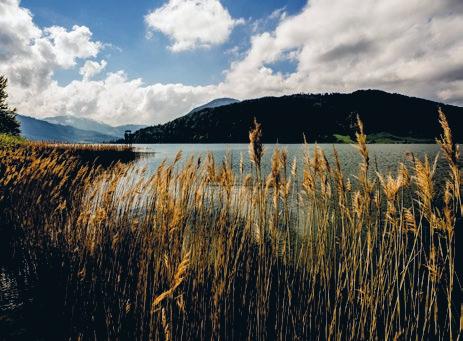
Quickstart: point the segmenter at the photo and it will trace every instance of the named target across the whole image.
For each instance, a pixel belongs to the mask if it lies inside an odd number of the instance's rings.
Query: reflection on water
[[[37,328],[41,328],[34,303],[37,299],[34,295],[33,285],[23,259],[17,255],[13,258],[7,247],[0,246],[0,307],[0,339],[28,339],[37,337]],[[187,160],[192,155],[205,157],[207,152],[211,152],[217,162],[221,162],[228,153],[236,170],[242,156],[244,163],[244,172],[250,172],[251,166],[248,156],[248,144],[210,144],[206,145],[190,144],[158,144],[156,145],[135,145],[136,149],[144,156],[137,161],[137,166],[147,168],[148,173],[154,171],[163,160],[172,161],[180,149],[183,153],[183,160]],[[438,154],[439,146],[433,145],[406,144],[408,145],[369,145],[370,158],[372,162],[372,169],[378,169],[381,173],[395,172],[399,162],[407,162],[407,156],[412,154],[421,159],[426,154],[432,159]],[[356,148],[351,145],[336,145],[343,171],[347,175],[356,174],[361,160]],[[301,166],[305,150],[304,145],[278,145],[280,149],[286,149],[288,153],[288,160],[297,159]],[[270,160],[275,145],[265,145],[265,153],[262,161],[264,174],[270,172]],[[318,145],[325,153],[329,162],[334,161],[333,146],[326,144]],[[309,145],[309,152],[313,152],[313,145]],[[443,168],[438,166],[438,172],[442,172]],[[439,179],[439,174],[435,177]]]
[[[0,340],[7,339],[15,339],[24,340],[30,338],[25,319],[29,315],[28,311],[33,301],[31,291],[32,287],[31,278],[27,273],[28,268],[22,257],[18,254],[13,252],[8,246],[1,242],[0,245],[2,252],[0,252]]]
[[[245,171],[250,171],[251,166],[248,155],[248,144],[165,144],[143,145],[135,145],[136,150],[146,156],[137,161],[142,165],[147,166],[149,170],[153,170],[164,160],[170,161],[174,159],[178,151],[181,150],[183,154],[183,160],[187,160],[190,156],[201,156],[204,158],[208,152],[212,153],[216,161],[221,161],[229,153],[233,164],[236,168],[242,155],[244,163]],[[377,167],[382,172],[395,171],[399,162],[404,162],[407,158],[407,156],[412,154],[418,157],[422,157],[426,154],[433,159],[439,151],[439,146],[426,144],[397,144],[393,145],[375,144],[368,147],[373,168]],[[347,174],[356,173],[361,159],[355,145],[339,144],[334,145],[330,144],[319,144],[318,147],[322,149],[331,163],[334,159],[333,146],[337,150],[343,171]],[[277,147],[288,151],[288,160],[291,161],[295,158],[300,162],[302,162],[306,148],[303,144],[294,144],[286,145],[282,144]],[[264,173],[270,172],[272,152],[277,145],[273,144],[266,144],[264,147],[264,154],[262,163]],[[313,152],[314,146],[312,143],[308,148],[309,154]]]
[[[137,160],[137,166],[146,168],[148,175],[156,170],[163,160],[174,161],[178,151],[182,151],[182,158],[179,164],[194,156],[205,160],[208,153],[212,154],[216,162],[220,163],[226,156],[230,158],[234,170],[238,172],[241,158],[243,159],[244,173],[250,173],[252,165],[249,159],[248,151],[249,145],[245,144],[140,144],[135,146],[136,150],[143,156]],[[374,177],[377,171],[383,174],[396,174],[399,163],[403,163],[407,166],[411,166],[413,157],[422,159],[427,155],[432,163],[440,150],[439,145],[423,144],[373,144],[368,146],[370,161],[370,176]],[[318,148],[322,149],[330,165],[334,165],[335,159],[333,147],[337,151],[342,171],[346,177],[350,177],[354,188],[357,181],[352,177],[357,175],[361,157],[355,145],[341,144],[317,144]],[[312,156],[315,145],[291,144],[285,145],[265,144],[264,149],[264,154],[262,162],[262,170],[264,175],[269,174],[271,170],[271,161],[273,152],[276,147],[287,150],[289,164],[296,158],[298,165],[297,169],[299,178],[303,177],[303,163],[304,157],[307,152]],[[438,182],[443,179],[442,174],[447,170],[444,158],[439,158],[434,179]]]
[[[19,298],[18,286],[15,277],[11,276],[11,275],[3,265],[0,269],[0,311],[7,312],[22,304]]]

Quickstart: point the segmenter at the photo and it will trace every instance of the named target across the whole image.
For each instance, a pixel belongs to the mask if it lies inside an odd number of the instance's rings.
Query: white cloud
[[[333,0],[312,0],[299,14],[292,16],[274,14],[276,27],[271,31],[255,33],[250,40],[250,48],[242,52],[239,47],[228,51],[235,60],[226,71],[223,82],[206,86],[190,86],[182,84],[144,84],[141,79],[132,79],[122,71],[109,73],[100,80],[92,80],[93,76],[105,69],[106,63],[93,61],[105,45],[93,40],[90,28],[75,25],[70,31],[61,27],[41,28],[34,24],[32,14],[15,0],[0,0],[0,74],[6,74],[10,81],[10,101],[20,112],[40,117],[54,115],[69,114],[92,118],[114,124],[133,123],[155,124],[168,121],[207,101],[224,96],[242,99],[268,95],[278,95],[301,92],[351,91],[360,88],[378,88],[463,105],[463,3],[459,0]],[[206,35],[172,34],[173,44],[178,49],[214,44]],[[55,70],[75,68],[79,59],[85,62],[80,72],[83,77],[64,86],[59,85],[53,78]],[[227,34],[237,22],[221,7],[229,17],[228,23],[213,30]],[[293,63],[294,70],[288,73],[278,72],[274,63]],[[170,1],[164,8],[172,3],[180,4],[186,1]]]
[[[277,24],[282,20],[284,20],[287,16],[286,8],[282,7],[275,10],[269,15],[265,17],[252,21],[251,26],[251,27],[253,34],[261,33],[270,29],[270,27],[274,27],[276,23]]]
[[[91,78],[103,70],[108,63],[103,59],[99,62],[85,59],[97,56],[103,47],[109,45],[92,40],[92,34],[89,28],[82,26],[75,26],[70,30],[60,27],[40,28],[34,24],[32,14],[15,0],[0,1],[0,74],[6,74],[9,80],[10,103],[22,113],[39,117],[68,114],[83,117],[88,117],[114,124],[131,123],[148,123],[165,122],[220,94],[216,86],[189,86],[181,84],[160,84],[144,85],[141,79],[129,79],[123,71],[107,74],[102,80],[96,81]],[[84,64],[79,70],[83,80],[75,80],[64,86],[59,85],[53,78],[55,70],[75,68],[78,59],[84,59]]]
[[[76,65],[76,59],[81,58],[96,57],[103,45],[97,41],[92,41],[92,34],[86,26],[74,26],[69,31],[62,27],[55,26],[41,29],[34,24],[29,10],[19,6],[19,0],[5,0],[0,3],[0,73],[7,75],[13,87],[16,86],[21,91],[37,92],[45,88],[50,84],[55,69],[59,68],[68,69]]]
[[[33,112],[35,116],[42,117],[60,115],[64,113],[81,117],[88,117],[111,124],[168,122],[174,116],[187,112],[195,105],[209,100],[217,91],[216,86],[187,86],[180,84],[162,84],[144,85],[141,79],[129,80],[124,72],[120,71],[115,73],[109,73],[105,79],[98,81],[84,79],[80,81],[73,81],[65,86],[61,86],[54,82],[42,92],[40,96],[23,98],[20,109],[25,112]]]
[[[236,85],[243,93],[248,88],[254,96],[295,92],[351,91],[360,88],[378,88],[436,99],[450,99],[463,105],[463,97],[458,96],[463,74],[463,2],[456,0],[379,0],[311,0],[298,15],[284,18],[273,32],[265,32],[252,37],[251,47],[244,58],[233,63],[227,74],[226,83]],[[272,70],[272,64],[290,59],[294,61],[295,71],[288,75],[283,75]]]
[[[200,47],[208,47],[224,43],[228,38],[233,28],[237,25],[245,23],[243,19],[233,19],[226,8],[223,7],[219,0],[168,0],[168,2],[161,7],[154,10],[144,17],[149,29],[159,31],[167,36],[171,39],[172,44],[169,48],[174,52],[177,52],[194,49]],[[151,32],[148,32],[148,37],[152,37]]]
[[[284,7],[277,9],[272,12],[268,18],[268,19],[273,20],[281,20],[285,19],[287,15],[286,8]]]
[[[54,26],[44,29],[45,37],[52,45],[54,49],[57,64],[62,67],[67,68],[74,66],[76,58],[82,58],[95,57],[99,52],[102,46],[101,42],[95,42],[91,40],[92,34],[88,27],[74,25],[71,31],[67,31],[64,27]]]
[[[462,105],[463,105],[463,80],[458,80],[460,81],[456,81],[452,82],[442,90],[438,93],[438,98],[444,101],[452,103],[458,103]]]
[[[100,73],[104,70],[107,65],[107,63],[105,60],[101,60],[100,64],[96,61],[87,60],[84,65],[80,68],[79,73],[79,74],[83,76],[83,80],[88,80]]]

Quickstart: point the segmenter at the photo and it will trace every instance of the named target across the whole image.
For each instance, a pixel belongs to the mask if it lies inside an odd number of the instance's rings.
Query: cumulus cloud
[[[210,99],[211,93],[217,93],[216,86],[188,86],[180,84],[159,84],[147,85],[140,79],[129,79],[123,71],[109,73],[103,80],[95,81],[85,79],[73,81],[64,87],[54,82],[42,92],[40,96],[24,98],[21,107],[33,111],[35,116],[42,117],[60,115],[64,113],[81,117],[88,117],[115,125],[126,123],[150,123],[167,122],[175,115],[184,113],[191,109],[193,104],[202,103]]]
[[[97,61],[95,61],[87,60],[84,64],[79,70],[79,74],[83,76],[83,80],[88,80],[100,73],[104,70],[107,65],[107,63],[105,60],[101,60],[99,64]]]
[[[463,2],[456,0],[410,0],[405,2],[401,0],[331,0],[311,0],[298,15],[283,18],[274,31],[261,33],[252,37],[251,46],[245,58],[235,62],[228,71],[226,83],[238,85],[242,90],[249,89],[256,95],[303,91],[308,92],[349,91],[361,88],[378,88],[436,99],[450,99],[457,103],[463,103],[460,88],[463,77],[463,27]],[[295,71],[287,76],[271,69],[275,62],[291,60],[295,63]]]
[[[272,29],[257,30],[250,38],[250,48],[244,51],[238,48],[228,51],[234,60],[224,74],[222,83],[203,86],[190,86],[183,84],[146,84],[140,79],[132,79],[123,71],[109,73],[99,80],[91,78],[106,67],[106,62],[94,60],[105,45],[94,40],[90,29],[83,26],[41,28],[34,24],[32,14],[15,0],[2,0],[0,4],[0,74],[6,74],[10,80],[10,99],[20,112],[40,117],[67,114],[88,117],[114,124],[133,123],[156,124],[168,121],[207,101],[224,96],[240,99],[303,92],[352,91],[361,88],[375,88],[444,101],[448,103],[463,104],[463,24],[463,3],[459,0],[331,0],[311,0],[297,15],[289,16],[281,11],[274,15],[275,23]],[[200,46],[209,46],[222,40],[218,38],[206,38],[207,33],[191,33],[196,28],[213,26],[213,21],[199,21],[184,33],[172,33],[172,49],[180,50]],[[80,70],[82,80],[75,80],[64,86],[58,84],[52,77],[57,69],[75,68],[78,61],[84,63]],[[217,1],[210,1],[219,5],[217,13],[226,13],[227,19],[212,31],[229,34],[236,22]],[[182,7],[185,0],[173,0],[149,15],[168,8]],[[293,70],[285,73],[279,72],[277,64],[292,63]],[[197,0],[194,4],[208,3]]]
[[[9,79],[10,101],[21,113],[38,117],[42,117],[66,114],[92,118],[113,124],[134,123],[154,123],[165,122],[222,93],[216,86],[189,86],[181,84],[144,84],[141,79],[131,79],[122,71],[109,73],[101,80],[96,81],[91,79],[108,65],[106,60],[96,61],[86,59],[96,57],[106,44],[93,40],[91,30],[83,26],[73,26],[71,30],[56,26],[45,28],[38,27],[33,21],[32,13],[21,6],[18,0],[5,0],[0,3],[0,74],[5,74]],[[75,80],[64,86],[60,85],[53,77],[55,70],[74,68],[79,60],[86,60],[78,72],[82,75],[82,80]]]
[[[53,74],[57,68],[68,69],[75,66],[77,59],[82,58],[95,57],[102,48],[102,43],[92,40],[92,32],[85,26],[73,26],[71,30],[56,26],[42,29],[33,24],[32,15],[29,10],[19,6],[19,0],[5,0],[0,3],[0,73],[7,75],[13,87],[17,87],[19,92],[37,92],[45,88],[51,83]]]
[[[46,40],[52,44],[56,59],[57,64],[62,67],[67,68],[74,66],[76,58],[82,58],[95,57],[99,52],[102,46],[100,42],[96,42],[92,41],[92,33],[88,27],[82,26],[74,25],[71,31],[67,31],[64,27],[54,26],[45,29],[44,31]]]
[[[174,52],[178,52],[193,49],[200,47],[208,47],[224,43],[228,38],[233,28],[237,25],[245,23],[243,19],[233,19],[226,8],[223,7],[219,0],[170,0],[159,8],[155,9],[145,16],[145,22],[151,30],[159,31],[170,38],[172,42],[169,48]],[[148,31],[148,37],[152,37],[152,33]]]

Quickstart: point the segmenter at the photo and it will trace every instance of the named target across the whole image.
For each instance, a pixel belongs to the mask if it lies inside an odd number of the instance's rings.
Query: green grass
[[[354,143],[354,142],[349,135],[333,134],[334,138],[335,138],[337,143],[341,143],[350,144]]]
[[[431,139],[416,138],[408,136],[398,136],[385,132],[381,132],[377,133],[372,133],[367,136],[367,143],[386,144],[397,144],[418,143],[435,143],[435,141]]]
[[[20,145],[27,143],[27,140],[23,137],[0,133],[0,148],[8,148]]]
[[[396,144],[419,143],[435,143],[435,141],[430,139],[426,139],[416,138],[408,136],[398,136],[385,132],[380,132],[378,133],[368,134],[367,139],[367,143],[372,144]],[[335,138],[336,143],[340,143],[351,144],[355,143],[349,135],[333,134],[334,140]]]

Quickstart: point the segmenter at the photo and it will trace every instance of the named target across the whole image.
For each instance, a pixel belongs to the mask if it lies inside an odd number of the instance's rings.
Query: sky
[[[93,119],[114,125],[131,123],[152,125],[166,122],[184,114],[193,108],[219,97],[232,97],[240,100],[265,96],[277,96],[295,93],[351,92],[360,89],[374,88],[463,106],[463,0],[290,0],[126,0],[73,1],[51,0],[0,0],[0,72],[9,78],[9,101],[23,114],[40,118],[59,115],[72,115]]]

